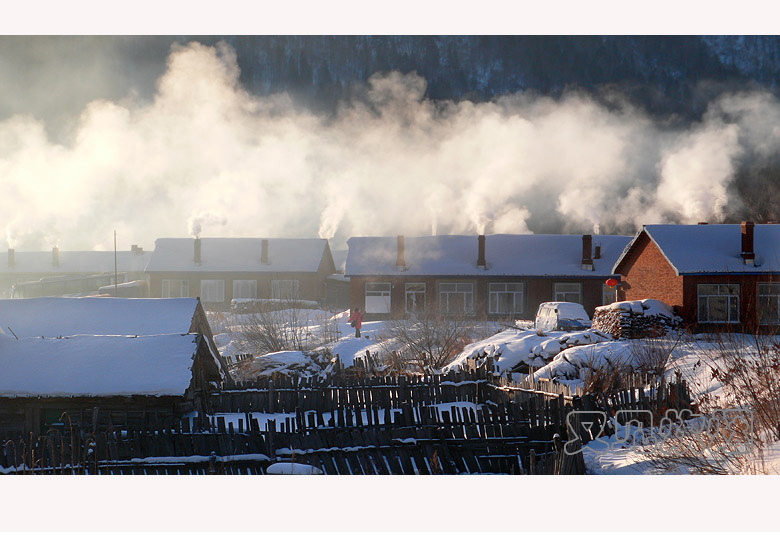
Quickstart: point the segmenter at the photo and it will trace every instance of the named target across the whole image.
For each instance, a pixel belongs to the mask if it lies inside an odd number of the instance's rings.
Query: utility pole
[[[118,297],[118,279],[117,258],[117,249],[116,234],[116,230],[114,230],[114,249],[115,271],[115,297]]]

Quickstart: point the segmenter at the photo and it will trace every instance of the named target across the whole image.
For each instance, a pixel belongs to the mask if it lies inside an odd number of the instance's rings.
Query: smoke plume
[[[150,247],[156,237],[185,235],[301,237],[319,236],[332,239],[337,248],[351,235],[409,235],[490,232],[632,232],[644,223],[722,221],[742,203],[733,186],[739,164],[749,155],[775,158],[780,137],[780,103],[770,94],[753,91],[727,95],[712,102],[700,122],[674,127],[613,95],[608,104],[575,90],[558,98],[516,93],[486,103],[435,101],[426,98],[426,81],[414,73],[377,73],[331,116],[296,108],[285,93],[260,98],[241,87],[235,52],[225,44],[212,47],[194,43],[173,47],[151,100],[130,94],[122,100],[93,100],[86,105],[66,141],[54,141],[41,120],[25,114],[0,120],[0,173],[5,187],[0,202],[8,244],[20,248],[47,248],[58,242],[63,249],[110,249],[115,228],[124,247],[134,242]]]

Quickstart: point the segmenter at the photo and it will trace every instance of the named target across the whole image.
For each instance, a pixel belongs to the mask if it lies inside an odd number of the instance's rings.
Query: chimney
[[[201,240],[198,236],[194,240],[194,262],[199,265],[202,263],[202,249]]]
[[[261,263],[266,264],[270,264],[269,255],[269,244],[268,239],[263,239],[261,242]]]
[[[741,236],[742,250],[741,255],[745,264],[748,265],[754,265],[755,256],[754,247],[754,223],[751,221],[743,221],[741,224]]]
[[[596,259],[600,259],[601,257],[601,246],[600,244],[596,244],[594,248],[594,254],[593,258]]]
[[[485,235],[478,235],[478,253],[477,268],[482,267],[480,268],[486,269],[486,239]]]
[[[52,247],[52,263],[54,267],[59,267],[60,264],[59,259],[59,250],[57,246]]]
[[[584,270],[588,270],[593,271],[594,269],[592,255],[592,235],[586,235],[588,234],[582,236],[582,261],[581,268]]]
[[[698,225],[706,225],[709,223],[707,222],[698,222]]]
[[[9,248],[7,254],[8,267],[12,269],[15,265],[15,251],[13,248]]]
[[[397,235],[397,254],[396,267],[403,271],[406,267],[405,260],[405,240],[403,235]]]

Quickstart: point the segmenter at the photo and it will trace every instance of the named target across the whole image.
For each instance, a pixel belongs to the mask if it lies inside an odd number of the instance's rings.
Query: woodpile
[[[660,301],[648,299],[636,301],[624,301],[596,308],[593,318],[592,328],[614,335],[615,339],[624,338],[645,338],[663,336],[669,332],[682,327],[682,319],[673,312],[672,308]]]

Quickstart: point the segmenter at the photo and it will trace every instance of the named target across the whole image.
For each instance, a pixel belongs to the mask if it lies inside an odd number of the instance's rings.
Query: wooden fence
[[[146,420],[143,428],[112,428],[101,430],[78,426],[54,429],[41,436],[13,437],[0,444],[0,473],[161,474],[263,474],[272,462],[299,462],[320,468],[325,474],[464,474],[487,473],[522,474],[584,474],[582,455],[564,455],[561,444],[572,437],[565,421],[570,410],[602,410],[611,416],[620,410],[683,408],[691,405],[684,381],[664,386],[634,387],[603,396],[577,395],[575,391],[550,383],[508,380],[487,368],[436,376],[360,378],[321,380],[280,377],[215,394],[211,400],[211,415],[201,418],[184,418],[174,427]]]
[[[166,473],[263,473],[270,463],[279,461],[302,462],[320,468],[325,474],[386,474],[553,473],[560,456],[555,441],[564,431],[565,408],[561,399],[531,401],[525,404],[486,405],[476,408],[454,406],[449,410],[419,410],[406,403],[399,410],[386,412],[382,418],[363,418],[345,408],[330,414],[327,419],[298,419],[277,425],[275,420],[268,421],[265,429],[261,431],[258,420],[250,417],[248,426],[226,425],[218,419],[215,427],[208,429],[190,428],[190,420],[182,420],[178,429],[114,430],[94,433],[79,429],[63,434],[58,429],[39,437],[22,437],[4,442],[0,459],[0,471],[7,473],[83,473],[87,474]]]

